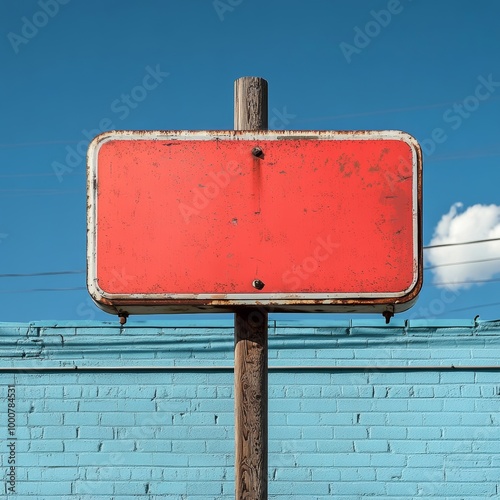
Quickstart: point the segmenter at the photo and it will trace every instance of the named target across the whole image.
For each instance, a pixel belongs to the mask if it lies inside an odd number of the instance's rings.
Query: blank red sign
[[[412,137],[401,132],[232,132],[155,132],[109,132],[96,137],[89,147],[88,290],[99,305],[110,312],[183,312],[201,310],[231,310],[239,306],[260,304],[272,310],[371,311],[388,309],[403,310],[412,305],[421,287],[421,149]]]

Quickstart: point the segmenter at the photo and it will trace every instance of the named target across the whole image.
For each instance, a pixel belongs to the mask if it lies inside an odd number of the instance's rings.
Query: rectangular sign
[[[232,311],[238,307],[261,305],[272,311],[399,312],[412,306],[422,286],[421,188],[422,164],[420,146],[410,135],[397,131],[340,132],[330,131],[117,131],[100,134],[90,143],[88,155],[88,289],[95,302],[106,311],[134,313]]]

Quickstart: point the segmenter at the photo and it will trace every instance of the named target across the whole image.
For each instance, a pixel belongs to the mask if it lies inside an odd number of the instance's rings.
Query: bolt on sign
[[[276,312],[323,311],[328,312],[400,312],[414,305],[422,284],[422,162],[420,146],[412,136],[398,131],[146,131],[117,131],[100,134],[90,143],[88,155],[88,289],[95,303],[109,313],[141,313],[231,311],[244,306],[261,306]]]

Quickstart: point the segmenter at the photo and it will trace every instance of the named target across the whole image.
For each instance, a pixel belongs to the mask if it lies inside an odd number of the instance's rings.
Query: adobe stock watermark
[[[489,99],[492,95],[500,86],[500,82],[493,80],[493,75],[490,73],[486,78],[481,75],[477,77],[478,83],[472,93],[459,102],[455,102],[452,106],[448,108],[443,112],[442,117],[443,122],[447,124],[452,131],[455,131],[461,127],[464,121],[470,118],[473,113],[479,109],[481,103]],[[420,141],[422,150],[427,156],[431,156],[436,150],[438,145],[444,143],[448,138],[448,134],[445,128],[441,127],[435,127],[432,131],[429,137]]]
[[[151,91],[155,90],[165,79],[170,73],[161,71],[159,63],[154,68],[150,66],[146,66],[145,73],[140,83],[132,88],[127,94],[122,93],[120,97],[114,100],[110,104],[110,111],[115,115],[115,119],[107,117],[101,119],[96,128],[91,130],[83,129],[81,132],[84,137],[75,147],[70,146],[66,146],[66,155],[64,163],[56,161],[52,162],[51,166],[59,182],[61,183],[65,174],[70,173],[82,163],[85,161],[88,145],[95,136],[107,130],[116,129],[114,119],[124,120],[128,117],[132,110],[137,108],[139,104],[145,100]]]
[[[303,282],[307,280],[312,275],[318,271],[321,263],[327,261],[333,254],[335,249],[341,245],[331,240],[333,236],[329,235],[325,237],[317,237],[315,241],[315,246],[311,254],[311,255],[305,257],[300,264],[293,266],[282,274],[282,279],[283,283],[290,286],[293,291],[299,290]]]
[[[189,223],[192,216],[198,216],[203,210],[207,208],[211,201],[218,197],[221,191],[230,184],[232,179],[242,174],[242,167],[235,161],[231,161],[218,172],[209,172],[208,176],[210,180],[205,182],[195,187],[191,190],[192,194],[192,198],[189,204],[184,202],[179,203],[179,210],[185,222]]]
[[[371,18],[361,29],[358,25],[354,27],[354,37],[352,43],[342,42],[338,45],[346,61],[350,64],[354,54],[360,54],[364,49],[370,45],[373,39],[379,36],[383,29],[387,28],[391,22],[394,16],[401,14],[404,8],[400,0],[389,0],[385,9],[379,11],[371,10],[370,12]],[[410,2],[413,0],[406,0]]]
[[[80,302],[76,308],[76,313],[79,318],[83,318],[89,320],[94,320],[96,317],[96,306],[92,300],[89,298],[85,301]]]
[[[414,319],[423,320],[431,320],[445,313],[448,306],[455,302],[461,294],[459,290],[453,290],[449,288],[443,288],[440,293],[439,297],[433,299],[425,306],[421,306],[419,307],[415,306],[412,313],[408,319],[410,320]]]
[[[221,22],[224,21],[225,14],[228,12],[233,12],[237,6],[239,6],[244,0],[213,0],[212,4],[218,17]]]
[[[185,222],[189,223],[192,216],[197,216],[209,205],[211,201],[218,197],[222,190],[226,188],[234,178],[242,175],[242,167],[235,161],[231,161],[218,172],[212,172],[208,173],[209,181],[197,186],[192,189],[192,197],[189,203],[183,202],[179,203],[179,210]],[[278,130],[282,130],[286,128],[296,116],[288,112],[285,105],[281,110],[273,107],[269,121],[271,129]]]
[[[281,110],[281,111],[276,108],[272,108],[272,115],[269,121],[269,128],[272,130],[284,130],[291,122],[291,120],[295,119],[297,115],[288,113],[285,105]]]
[[[48,24],[50,20],[57,16],[60,10],[60,6],[68,4],[71,0],[39,0],[37,3],[41,10],[36,11],[30,18],[23,16],[21,19],[22,24],[20,30],[20,34],[13,32],[8,32],[7,37],[16,55],[19,54],[21,45],[26,45]]]
[[[481,75],[477,77],[478,83],[472,93],[460,101],[455,103],[444,111],[442,115],[442,121],[449,126],[449,131],[443,126],[435,127],[432,131],[429,136],[419,140],[422,152],[427,157],[433,156],[439,146],[448,140],[450,131],[455,131],[478,110],[481,104],[491,98],[492,94],[500,87],[500,81],[495,81],[491,73],[486,77]],[[398,182],[404,180],[413,175],[413,164],[405,158],[400,155],[396,173],[384,172],[385,178],[389,185],[391,191],[394,191]]]

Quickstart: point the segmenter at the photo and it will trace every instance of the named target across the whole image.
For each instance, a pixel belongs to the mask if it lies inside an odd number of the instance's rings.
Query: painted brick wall
[[[21,499],[207,499],[233,498],[233,332],[231,323],[213,320],[190,324],[131,323],[122,329],[117,323],[35,324],[0,324],[0,496]],[[468,323],[393,322],[390,326],[371,326],[367,323],[288,322],[271,322],[270,334],[269,417],[269,498],[300,499],[421,498],[474,500],[500,497],[500,370],[500,322]],[[60,372],[30,372],[30,368],[60,367]],[[116,367],[116,371],[104,371],[104,367]]]

